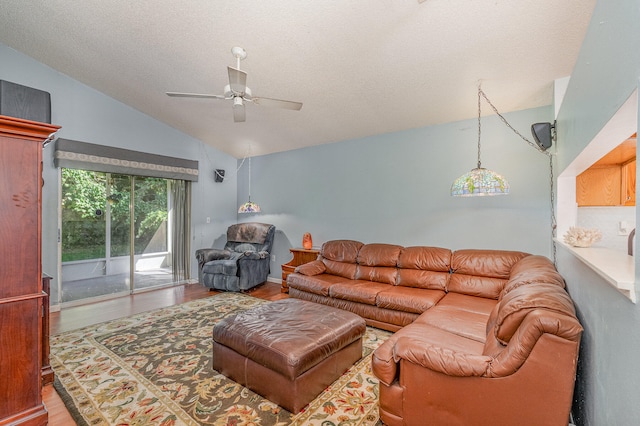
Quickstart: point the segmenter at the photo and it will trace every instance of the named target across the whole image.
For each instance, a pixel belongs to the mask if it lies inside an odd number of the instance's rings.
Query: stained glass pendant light
[[[451,187],[451,195],[465,197],[470,196],[505,195],[509,193],[509,184],[503,176],[495,172],[488,169],[482,168],[480,156],[481,154],[481,96],[482,92],[480,86],[478,86],[478,152],[477,167],[466,173],[455,180]]]
[[[251,157],[249,157],[248,178],[249,178],[248,185],[249,192],[248,197],[248,201],[240,206],[237,213],[260,213],[261,209],[259,205],[251,201]]]

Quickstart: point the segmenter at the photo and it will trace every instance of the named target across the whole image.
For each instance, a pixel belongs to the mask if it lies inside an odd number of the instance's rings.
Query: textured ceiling
[[[477,114],[477,85],[480,80],[484,91],[502,113],[552,104],[552,81],[571,74],[596,0],[410,0],[328,0],[316,1],[284,0],[135,0],[1,0],[0,5],[0,42],[151,116],[236,157],[263,154],[472,118]],[[166,97],[166,91],[222,94],[228,79],[226,66],[236,66],[231,47],[242,46],[249,55],[241,64],[253,95],[304,102],[300,112],[247,104],[245,123],[233,123],[232,101]]]

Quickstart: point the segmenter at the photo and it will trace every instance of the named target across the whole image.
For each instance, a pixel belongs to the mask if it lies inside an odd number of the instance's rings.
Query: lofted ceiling
[[[0,4],[0,42],[235,157],[265,154],[472,118],[477,115],[477,83],[502,113],[552,104],[552,81],[571,74],[596,0],[329,0],[313,1],[287,0],[139,0],[3,0]],[[247,104],[246,122],[234,123],[231,100],[170,98],[165,91],[221,94],[228,81],[227,66],[237,66],[230,48],[242,46],[249,56],[239,64],[254,95],[303,102],[300,112]]]

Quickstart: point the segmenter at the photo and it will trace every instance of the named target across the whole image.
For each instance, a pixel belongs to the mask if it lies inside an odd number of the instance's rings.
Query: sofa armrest
[[[436,346],[431,342],[417,340],[414,338],[400,337],[394,345],[394,359],[398,363],[401,359],[425,368],[451,376],[463,377],[482,376],[485,374],[491,362],[492,358],[488,356],[463,353]]]
[[[372,370],[377,378],[385,385],[390,386],[397,378],[398,370],[396,361],[394,358],[394,348],[396,340],[398,339],[397,334],[394,334],[375,350],[372,356]]]
[[[324,263],[320,260],[315,260],[310,262],[300,265],[295,268],[295,272],[303,275],[310,276],[319,275],[326,272],[326,267]]]

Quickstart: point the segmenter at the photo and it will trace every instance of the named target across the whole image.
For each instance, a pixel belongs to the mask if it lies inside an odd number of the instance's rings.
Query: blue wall
[[[290,259],[289,247],[300,247],[303,233],[310,232],[317,246],[330,239],[355,239],[366,243],[379,242],[406,245],[435,245],[454,249],[473,248],[510,249],[551,256],[550,187],[549,159],[517,136],[494,115],[482,119],[482,165],[504,175],[510,181],[511,193],[507,196],[485,197],[451,197],[450,186],[457,177],[477,166],[477,120],[469,120],[353,140],[252,158],[251,198],[262,206],[263,213],[249,217],[241,216],[241,220],[257,220],[274,223],[279,231],[276,242],[276,261],[272,268],[272,276],[280,273],[279,265]],[[506,114],[507,120],[523,134],[528,134],[531,123],[552,120],[553,110],[550,106]],[[247,168],[243,167],[239,176],[238,201],[243,203],[248,195]],[[472,87],[468,95],[472,100],[476,92]]]
[[[580,319],[585,329],[582,341],[574,408],[575,422],[579,425],[635,425],[640,417],[640,399],[638,389],[640,381],[640,309],[565,249],[558,249],[558,269],[565,278],[570,293],[576,304]],[[558,157],[561,170],[570,164],[611,118],[637,87],[640,72],[640,2],[633,0],[600,1],[596,6],[564,99],[558,115]],[[636,284],[640,273],[640,256],[636,256]],[[636,209],[636,224],[638,219],[640,209]]]

